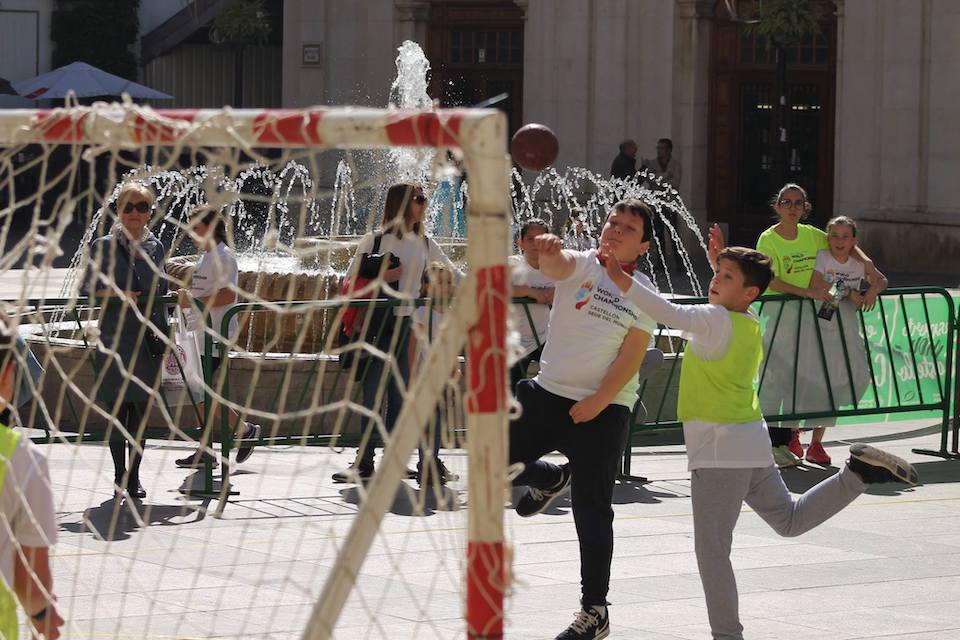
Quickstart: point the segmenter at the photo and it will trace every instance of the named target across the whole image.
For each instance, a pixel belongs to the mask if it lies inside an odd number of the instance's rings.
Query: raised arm
[[[555,281],[561,281],[571,277],[576,267],[575,258],[569,252],[562,249],[562,240],[554,234],[541,234],[532,240],[539,251],[540,259],[540,271],[548,278]]]
[[[693,334],[710,334],[712,313],[710,309],[702,305],[678,305],[667,300],[658,293],[642,285],[624,272],[616,259],[606,259],[606,266],[608,275],[623,293],[626,298],[657,322]]]

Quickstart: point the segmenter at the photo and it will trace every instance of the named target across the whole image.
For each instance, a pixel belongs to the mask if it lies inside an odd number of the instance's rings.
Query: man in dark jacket
[[[613,178],[624,179],[634,175],[636,171],[636,157],[638,149],[637,144],[632,140],[629,139],[622,142],[619,146],[619,153],[612,162],[610,174]]]

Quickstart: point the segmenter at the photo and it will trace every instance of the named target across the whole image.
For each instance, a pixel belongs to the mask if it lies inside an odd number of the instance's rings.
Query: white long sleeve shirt
[[[765,467],[773,464],[772,451],[765,420],[761,419],[757,421],[737,424],[727,424],[693,420],[684,422],[683,429],[688,458],[688,469],[709,468],[750,468]],[[733,332],[731,311],[719,305],[678,305],[667,300],[635,280],[624,296],[642,311],[658,322],[682,331],[690,349],[703,360],[715,360],[723,357],[730,346]]]

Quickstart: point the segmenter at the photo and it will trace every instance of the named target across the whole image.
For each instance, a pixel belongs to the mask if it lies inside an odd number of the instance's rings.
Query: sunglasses
[[[142,201],[135,203],[128,201],[125,205],[123,211],[124,214],[130,214],[135,210],[141,214],[145,214],[149,212],[150,206],[148,202]]]
[[[803,208],[807,202],[803,199],[794,200],[783,198],[778,201],[779,206],[786,207]]]
[[[413,197],[413,201],[418,204],[424,204],[427,200],[426,196],[425,196],[421,194],[420,195],[416,195]]]

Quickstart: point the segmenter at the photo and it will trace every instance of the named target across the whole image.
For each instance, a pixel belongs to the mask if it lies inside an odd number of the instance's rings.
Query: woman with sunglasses
[[[760,402],[765,415],[817,410],[831,410],[817,337],[816,308],[821,300],[830,300],[830,294],[810,286],[818,251],[828,248],[827,234],[816,227],[802,223],[813,210],[806,191],[798,184],[788,183],[781,188],[771,204],[779,221],[762,233],[757,241],[757,249],[771,258],[775,276],[765,294],[788,294],[814,300],[813,304],[803,301],[769,302],[762,308],[765,318],[764,351],[767,361],[761,368]],[[796,466],[804,453],[800,442],[798,429],[771,428],[769,432],[775,460],[779,467]],[[830,460],[821,445],[824,429],[818,426],[814,431],[806,458],[810,461],[829,465]],[[857,247],[850,255],[864,263],[866,273],[879,275],[870,259]],[[865,308],[871,308],[876,296],[873,300],[865,301]],[[801,335],[799,345],[796,338],[798,329]],[[775,338],[776,346],[770,344]]]
[[[428,264],[439,262],[455,273],[459,272],[436,242],[424,234],[423,222],[427,207],[427,200],[420,186],[402,183],[391,186],[387,191],[381,227],[378,231],[368,233],[361,238],[346,277],[356,277],[365,256],[380,255],[384,257],[379,277],[388,289],[387,296],[414,299],[419,296],[423,274]],[[402,404],[410,369],[408,342],[413,306],[399,305],[383,314],[374,313],[366,322],[376,337],[371,339],[395,361],[395,368],[380,358],[371,356],[357,365],[362,375],[363,406],[376,411],[378,396],[383,396],[386,403],[385,427],[388,432],[392,431]],[[374,442],[377,433],[373,430],[366,439],[351,469],[333,474],[333,479],[338,482],[370,479],[374,471]],[[362,419],[362,433],[366,435],[371,426],[370,420]],[[390,269],[390,255],[399,258],[399,265]],[[416,478],[416,471],[408,470],[408,477]],[[379,390],[387,384],[385,395]],[[399,372],[399,377],[392,374],[393,370]]]
[[[154,200],[154,193],[144,184],[131,181],[121,187],[116,202],[118,219],[108,234],[94,241],[91,247],[83,292],[91,297],[91,304],[100,306],[98,347],[95,356],[96,369],[95,398],[107,404],[108,411],[121,426],[110,424],[109,445],[114,467],[115,496],[142,500],[146,495],[139,478],[139,469],[145,440],[146,418],[156,399],[155,389],[159,375],[168,327],[165,307],[155,301],[167,294],[167,282],[164,267],[165,248],[148,227]],[[129,469],[126,463],[129,448]]]

